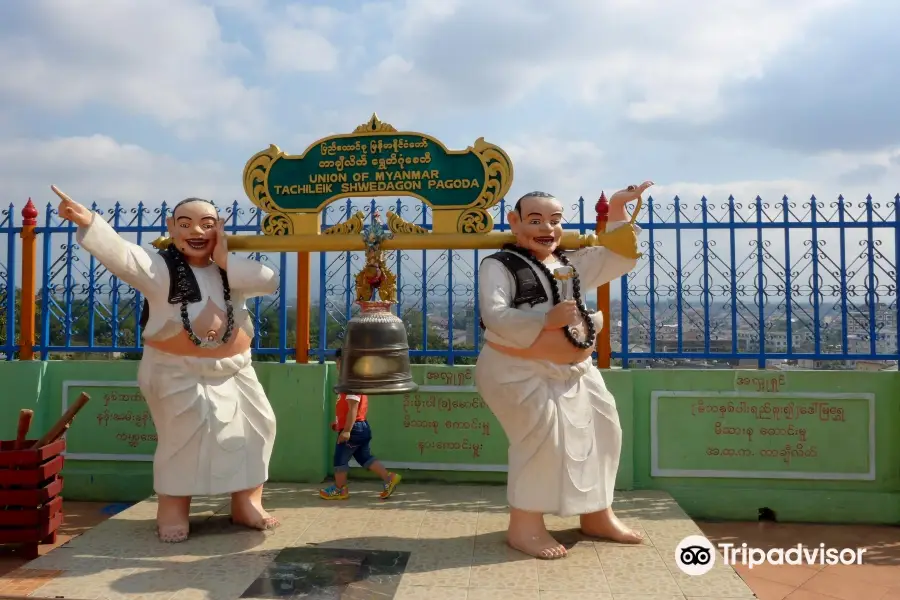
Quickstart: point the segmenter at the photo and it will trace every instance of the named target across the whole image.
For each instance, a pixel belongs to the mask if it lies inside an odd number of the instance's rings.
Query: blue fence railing
[[[0,253],[0,354],[11,361],[16,348],[16,336],[18,329],[18,316],[16,308],[15,293],[17,279],[16,274],[18,260],[19,236],[22,229],[15,226],[15,222],[20,216],[16,214],[15,206],[11,204],[6,208],[0,210]]]
[[[770,360],[846,361],[851,360],[899,360],[900,310],[897,299],[900,252],[900,195],[883,204],[868,198],[861,202],[808,200],[767,203],[758,198],[745,205],[731,198],[717,204],[704,198],[690,205],[679,198],[661,204],[649,197],[639,218],[643,256],[631,274],[612,284],[611,320],[613,357],[625,366],[746,360],[763,367]],[[75,244],[75,228],[61,221],[49,204],[38,228],[39,284],[37,325],[38,351],[44,359],[62,353],[139,353],[140,333],[136,318],[143,299]],[[394,251],[389,263],[397,278],[399,302],[396,310],[406,321],[413,358],[452,363],[473,361],[482,342],[477,303],[478,265],[485,251]],[[359,252],[318,253],[318,277],[313,268],[310,355],[319,361],[331,357],[355,308],[355,276],[364,261]],[[295,255],[255,253],[250,256],[266,262],[280,273],[281,287],[275,296],[255,300],[250,307],[256,321],[255,353],[259,359],[285,361],[294,356],[296,324]],[[11,358],[15,349],[20,217],[12,205],[0,214],[0,314],[5,314],[0,333],[0,352]],[[323,211],[323,229],[357,213],[390,212],[430,230],[431,209],[416,200],[376,201],[350,199],[334,203]],[[165,203],[157,208],[117,206],[100,211],[126,239],[145,246],[165,231]],[[235,202],[224,210],[229,233],[258,233],[261,214]],[[581,199],[567,208],[566,228],[583,233],[594,231],[594,204]],[[494,230],[507,231],[505,201],[493,209]]]

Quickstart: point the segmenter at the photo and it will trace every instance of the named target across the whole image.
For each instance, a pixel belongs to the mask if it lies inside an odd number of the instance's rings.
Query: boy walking
[[[334,484],[320,491],[320,497],[326,500],[343,500],[349,497],[348,481],[349,460],[354,457],[359,465],[377,474],[384,481],[384,487],[379,497],[386,499],[391,495],[401,479],[400,475],[388,472],[380,462],[371,454],[370,445],[372,437],[371,429],[366,419],[368,406],[367,395],[341,393],[337,401],[335,419],[331,428],[339,433],[334,455]],[[337,349],[335,359],[339,372],[341,365],[341,349]]]

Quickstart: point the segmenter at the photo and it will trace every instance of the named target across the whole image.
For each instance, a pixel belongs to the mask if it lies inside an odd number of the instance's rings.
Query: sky
[[[883,0],[733,0],[728,2],[644,0],[417,0],[325,2],[270,0],[33,0],[0,4],[0,203],[52,202],[51,182],[84,203],[156,206],[192,195],[247,204],[240,178],[246,160],[272,143],[298,154],[321,136],[350,132],[375,112],[394,127],[431,134],[452,148],[465,148],[481,137],[506,149],[516,168],[510,198],[538,188],[566,199],[591,198],[649,178],[657,183],[652,195],[663,204],[676,195],[693,204],[703,195],[719,204],[732,195],[746,206],[756,194],[773,203],[782,197],[863,200],[868,193],[884,204],[900,191],[900,41],[893,25],[900,20],[900,4]]]

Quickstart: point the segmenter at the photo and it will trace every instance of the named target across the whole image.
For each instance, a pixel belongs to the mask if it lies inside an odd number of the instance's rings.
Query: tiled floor
[[[7,596],[25,596],[59,574],[60,571],[18,570],[29,561],[22,554],[19,546],[12,545],[6,546],[0,545],[0,598]],[[59,531],[56,544],[40,546],[40,551],[42,555],[47,553],[101,523],[117,511],[126,507],[102,503],[64,502],[65,520]]]
[[[617,512],[647,532],[648,542],[640,547],[626,548],[581,540],[571,531],[566,534],[575,547],[569,560],[550,563],[533,561],[502,546],[505,511],[502,487],[422,486],[403,485],[389,502],[379,502],[372,493],[358,493],[349,503],[321,503],[311,487],[272,486],[269,504],[285,522],[283,529],[265,535],[233,529],[220,513],[225,500],[199,501],[195,511],[196,537],[182,546],[161,546],[152,537],[153,503],[144,503],[98,527],[125,506],[67,501],[58,546],[85,532],[91,532],[29,565],[13,548],[0,546],[0,598],[28,596],[79,598],[236,598],[268,569],[268,580],[295,588],[320,589],[341,580],[349,584],[341,599],[380,597],[478,600],[514,594],[518,600],[558,598],[649,600],[752,598],[725,570],[717,571],[709,585],[698,587],[708,576],[690,579],[676,571],[670,557],[675,542],[696,529],[666,495],[644,492],[621,495]],[[700,523],[699,528],[712,541],[742,543],[763,549],[794,546],[867,547],[863,566],[737,566],[737,571],[760,600],[900,600],[900,528],[887,527],[756,523]],[[395,553],[350,552],[334,557],[336,548],[393,549]],[[277,591],[263,580],[247,592],[264,598],[263,590]],[[556,519],[553,525],[558,531],[574,526],[573,520]],[[279,563],[296,567],[279,580]],[[310,553],[326,556],[323,563],[309,558]],[[284,545],[302,550],[280,552]],[[297,563],[306,574],[297,578]]]
[[[761,600],[900,600],[900,528],[857,525],[822,525],[724,522],[720,523],[698,523],[709,539],[717,543],[742,543],[762,549],[795,547],[798,543],[808,547],[817,547],[821,544],[833,548],[867,548],[862,565],[845,566],[763,565],[752,568],[738,565],[736,569]]]
[[[647,534],[644,545],[629,547],[581,539],[575,530],[577,519],[548,518],[548,525],[573,545],[568,560],[541,562],[507,549],[503,541],[507,518],[504,487],[403,485],[388,502],[377,500],[375,485],[356,484],[350,501],[326,503],[317,497],[315,487],[272,485],[267,490],[267,505],[282,521],[282,527],[266,533],[237,529],[228,523],[225,498],[195,500],[192,538],[184,544],[162,545],[154,539],[155,504],[149,500],[118,514],[52,552],[12,572],[22,579],[30,574],[46,577],[42,585],[27,594],[45,598],[186,599],[238,599],[276,559],[293,565],[292,582],[315,577],[317,567],[305,559],[278,556],[285,547],[367,550],[391,550],[408,560],[396,585],[395,599],[484,600],[513,596],[518,600],[722,600],[754,597],[733,569],[718,563],[712,572],[700,577],[685,576],[674,564],[674,546],[688,534],[703,534],[668,495],[657,492],[620,493],[615,509],[621,517]],[[344,591],[306,598],[390,598],[388,578],[359,584],[361,569],[347,563],[361,560],[358,551],[342,563]],[[381,584],[385,589],[363,589]],[[249,593],[260,593],[258,585]]]

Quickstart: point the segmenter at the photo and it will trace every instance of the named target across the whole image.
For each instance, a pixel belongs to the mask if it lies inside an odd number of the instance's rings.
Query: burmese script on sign
[[[680,397],[660,399],[658,420],[660,424],[660,464],[666,462],[665,468],[699,470],[735,470],[739,469],[825,472],[830,473],[853,472],[867,472],[869,451],[869,403],[866,399],[760,398],[729,399]]]
[[[433,204],[467,206],[477,199],[483,188],[485,177],[484,165],[472,152],[450,153],[435,141],[421,135],[397,134],[326,140],[314,146],[302,157],[282,157],[272,163],[268,177],[268,186],[280,206],[287,208],[312,208],[337,197],[399,193],[426,198]]]
[[[85,422],[84,426],[71,428],[67,435],[67,445],[69,452],[77,454],[152,454],[155,450],[157,435],[145,399],[137,388],[104,386],[86,389],[92,396],[101,398],[101,402],[90,402],[86,404],[79,416],[79,420]]]
[[[797,459],[818,458],[818,446],[808,440],[808,431],[805,425],[812,421],[844,423],[846,418],[844,409],[824,401],[795,402],[791,401],[781,403],[770,401],[709,402],[700,399],[692,406],[692,414],[699,416],[713,415],[717,419],[711,423],[714,437],[728,445],[714,444],[707,447],[708,456],[735,457],[759,457],[779,460],[789,465]],[[747,445],[731,445],[732,440],[746,441]],[[759,444],[767,447],[753,447],[754,435]],[[741,425],[736,424],[738,415],[748,417],[740,420]]]
[[[395,419],[391,427],[391,460],[417,460],[425,462],[478,462],[485,459],[484,450],[499,444],[505,454],[506,445],[503,434],[489,409],[477,393],[463,392],[425,392],[404,395],[393,405],[399,408],[399,424]],[[385,418],[372,426],[384,429],[388,426]],[[378,410],[370,409],[370,415],[377,415]],[[385,402],[378,405],[384,407]]]
[[[831,402],[819,400],[800,401],[786,400],[781,402],[774,400],[756,400],[714,401],[699,399],[694,402],[691,407],[691,415],[716,415],[724,417],[728,415],[747,415],[758,421],[795,421],[809,416],[824,422],[833,421],[842,422],[846,420],[845,407]]]
[[[424,381],[425,386],[442,386],[465,387],[474,386],[474,368],[445,367],[435,366],[426,366],[425,370]]]
[[[775,394],[788,391],[788,384],[787,375],[783,373],[770,375],[739,373],[735,374],[735,383],[734,387],[735,391],[743,392],[771,393]]]

